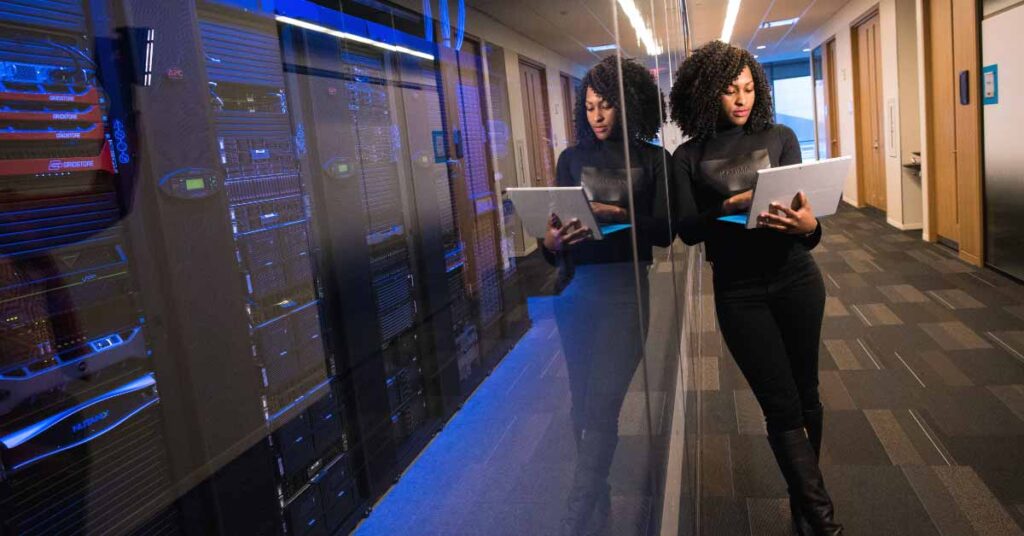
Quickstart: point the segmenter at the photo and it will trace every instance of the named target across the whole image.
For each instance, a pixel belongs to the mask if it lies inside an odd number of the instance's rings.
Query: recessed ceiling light
[[[756,47],[757,50],[763,50],[767,48],[766,45],[761,45]]]
[[[756,59],[760,58],[758,57],[760,56],[755,54],[753,57]]]
[[[607,44],[605,45],[600,45],[590,46],[586,47],[588,51],[593,52],[601,52],[606,51],[613,50],[617,48],[616,44]]]
[[[811,49],[809,48],[804,48],[802,51],[806,53],[811,52]]]
[[[799,19],[799,17],[794,17],[794,18],[771,21],[765,22],[759,27],[763,29],[768,29],[782,26],[786,26],[795,24]]]
[[[726,43],[730,42],[733,31],[741,4],[741,0],[729,0],[727,8],[726,15],[720,40]]]

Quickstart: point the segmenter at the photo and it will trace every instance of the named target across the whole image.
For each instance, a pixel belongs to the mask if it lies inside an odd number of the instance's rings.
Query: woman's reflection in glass
[[[557,166],[557,186],[583,186],[605,238],[594,241],[594,233],[576,220],[564,221],[553,213],[541,247],[547,261],[558,267],[560,296],[555,300],[555,313],[568,372],[572,403],[571,413],[577,456],[574,476],[561,529],[564,534],[593,534],[608,530],[612,491],[608,482],[609,471],[618,440],[618,415],[642,354],[647,312],[647,271],[652,259],[652,246],[669,246],[670,238],[664,163],[668,159],[663,149],[650,143],[661,128],[659,108],[664,100],[649,70],[629,59],[621,59],[623,96],[620,92],[620,59],[612,56],[595,65],[583,79],[575,112],[577,144],[561,153]],[[640,275],[639,293],[634,268],[634,239]],[[630,212],[630,184],[634,213]]]

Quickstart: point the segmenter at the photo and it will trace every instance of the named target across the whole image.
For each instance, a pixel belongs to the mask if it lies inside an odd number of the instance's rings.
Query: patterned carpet
[[[970,267],[947,249],[920,241],[920,232],[900,232],[887,225],[879,214],[847,208],[825,222],[824,243],[814,252],[825,277],[828,297],[820,363],[822,400],[826,408],[823,470],[840,519],[850,535],[1022,535],[1024,523],[1024,287],[992,271]],[[702,370],[701,533],[709,535],[790,535],[784,484],[768,447],[760,408],[714,329],[714,303],[705,295]],[[710,274],[706,274],[705,292],[710,293]]]

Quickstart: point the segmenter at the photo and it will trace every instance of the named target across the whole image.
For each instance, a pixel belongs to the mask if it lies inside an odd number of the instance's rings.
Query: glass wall
[[[642,139],[632,135],[639,125],[666,122],[664,103],[642,114],[627,97],[644,83],[667,93],[687,44],[681,3],[659,0],[531,3],[346,0],[54,0],[43,3],[0,0],[0,484],[0,534],[410,534],[693,533],[696,443],[686,440],[699,400],[696,366],[701,254],[675,240],[668,126]],[[515,187],[573,187],[577,200],[557,194],[539,221]],[[566,232],[551,231],[550,214],[559,212]],[[606,58],[600,75],[587,85],[587,71]],[[568,238],[578,216],[590,227]],[[616,111],[597,121],[587,108]]]

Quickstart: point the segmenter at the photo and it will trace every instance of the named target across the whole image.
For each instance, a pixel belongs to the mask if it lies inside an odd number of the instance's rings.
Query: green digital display
[[[194,178],[192,179],[186,179],[185,184],[185,190],[190,191],[201,190],[205,188],[205,181],[201,178]]]
[[[336,172],[339,174],[343,174],[348,172],[349,170],[349,165],[347,164],[338,164],[337,167]]]

